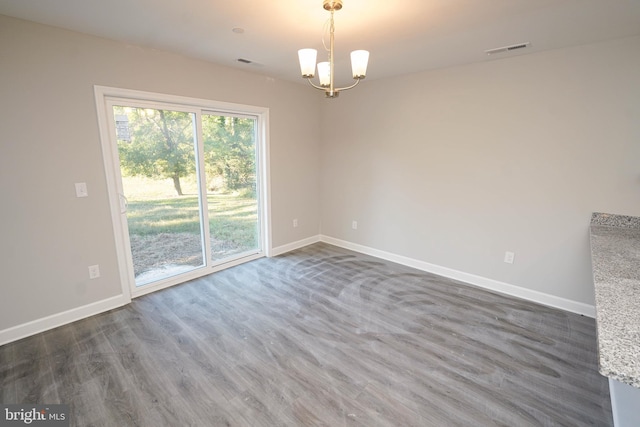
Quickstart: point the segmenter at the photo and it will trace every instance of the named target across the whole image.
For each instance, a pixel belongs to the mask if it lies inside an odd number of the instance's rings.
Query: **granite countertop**
[[[591,221],[590,232],[592,263],[595,291],[599,363],[599,371],[603,375],[635,387],[640,388],[640,217],[635,217],[598,213],[593,213]]]

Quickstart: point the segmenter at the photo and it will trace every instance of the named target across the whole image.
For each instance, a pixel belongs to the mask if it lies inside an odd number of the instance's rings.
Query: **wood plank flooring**
[[[612,422],[607,380],[597,373],[595,320],[492,293],[392,263],[320,243],[271,259],[261,259],[134,300],[131,305],[0,347],[0,400],[4,403],[70,403],[72,425],[81,426],[588,426],[611,426]]]

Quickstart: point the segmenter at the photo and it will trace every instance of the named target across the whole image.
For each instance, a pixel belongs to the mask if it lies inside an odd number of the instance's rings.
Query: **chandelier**
[[[302,77],[306,79],[310,85],[317,89],[324,90],[326,98],[334,98],[338,97],[340,91],[351,89],[357,85],[360,81],[366,77],[366,72],[369,56],[369,52],[365,50],[358,50],[351,52],[351,58],[352,72],[355,83],[349,86],[341,88],[336,88],[334,84],[334,12],[342,9],[343,5],[342,0],[324,0],[323,4],[323,8],[331,13],[329,24],[330,42],[328,50],[323,37],[323,43],[329,54],[328,61],[317,63],[318,76],[320,85],[314,84],[312,80],[315,75],[317,52],[315,49],[300,49],[298,53]]]

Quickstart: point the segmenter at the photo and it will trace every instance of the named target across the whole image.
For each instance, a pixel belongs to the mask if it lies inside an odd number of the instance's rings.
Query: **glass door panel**
[[[259,200],[257,181],[257,147],[256,142],[257,118],[208,113],[202,115],[202,127],[204,151],[204,165],[206,178],[209,224],[211,244],[211,261],[219,263],[260,251]]]
[[[127,206],[126,214],[136,287],[166,279],[205,266],[200,193],[198,185],[196,122],[196,114],[160,109],[123,106],[113,106],[123,191]]]

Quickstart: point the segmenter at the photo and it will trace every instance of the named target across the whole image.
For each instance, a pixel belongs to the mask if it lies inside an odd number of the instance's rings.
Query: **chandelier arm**
[[[322,87],[317,85],[312,82],[311,78],[307,78],[308,83],[315,88],[321,90],[325,91],[327,88]]]
[[[348,90],[357,86],[362,79],[356,79],[355,83],[349,86],[341,88],[336,88],[335,91],[337,92],[341,91]]]

